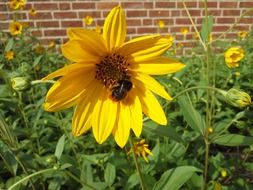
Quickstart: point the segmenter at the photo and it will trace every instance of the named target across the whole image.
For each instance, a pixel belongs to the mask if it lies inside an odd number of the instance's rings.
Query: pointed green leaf
[[[114,182],[116,175],[116,170],[115,166],[110,163],[107,163],[106,168],[104,174],[104,175],[105,182],[109,183],[107,184],[111,186]]]
[[[215,138],[213,142],[217,144],[228,146],[242,146],[253,145],[253,137],[251,137],[235,134],[225,134],[220,136],[216,138]]]
[[[65,141],[65,135],[62,135],[58,141],[56,147],[55,151],[55,155],[57,158],[59,160],[61,156],[64,149]]]
[[[205,19],[204,18],[202,24],[201,28],[200,35],[202,39],[204,42],[208,42],[209,41],[209,37],[212,31],[213,23],[213,16],[208,16],[207,20]]]
[[[10,51],[13,47],[14,43],[14,39],[12,38],[10,38],[7,43],[5,47],[5,52]]]
[[[182,166],[172,169],[169,170],[164,173],[163,174],[158,182],[154,185],[153,190],[165,190],[163,189],[170,190],[177,190],[185,184],[192,176],[195,172],[200,171],[199,169],[191,166]]]
[[[149,122],[145,122],[144,125],[145,127],[143,129],[144,131],[155,134],[161,137],[167,137],[172,139],[178,142],[183,142],[182,138],[177,133],[173,127],[165,126],[167,127],[157,125],[157,124],[151,121]]]
[[[184,118],[191,128],[196,131],[203,135],[205,130],[205,123],[199,112],[197,112],[193,106],[187,99],[185,96],[182,96],[178,98],[179,106],[180,104],[181,111],[184,117]]]

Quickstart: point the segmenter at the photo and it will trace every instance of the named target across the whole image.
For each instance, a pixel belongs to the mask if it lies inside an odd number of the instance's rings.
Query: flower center
[[[114,54],[105,55],[107,56],[103,57],[101,61],[96,66],[96,73],[95,78],[100,81],[108,88],[111,90],[111,89],[119,84],[119,81],[126,80],[124,79],[129,79],[130,77],[127,73],[129,65],[128,61],[127,61],[126,57],[123,56],[117,53],[112,53]]]

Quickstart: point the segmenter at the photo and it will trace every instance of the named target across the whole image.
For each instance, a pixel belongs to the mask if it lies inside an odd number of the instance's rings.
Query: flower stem
[[[42,173],[45,173],[50,171],[57,170],[54,168],[49,168],[51,169],[46,169],[36,172],[25,177],[14,184],[10,187],[9,186],[8,190],[11,190],[18,185],[31,178]]]
[[[136,155],[134,151],[134,146],[133,141],[131,136],[130,134],[129,141],[131,148],[134,161],[136,169],[140,179],[141,189],[143,190],[147,189],[145,187],[145,185],[142,173],[141,174],[141,170],[138,162],[137,159]]]

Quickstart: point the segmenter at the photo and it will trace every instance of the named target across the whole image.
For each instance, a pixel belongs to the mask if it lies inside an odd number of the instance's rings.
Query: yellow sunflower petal
[[[126,21],[124,12],[120,6],[113,8],[106,18],[105,21],[103,31],[103,36],[106,41],[107,45],[109,51],[112,51],[114,49],[119,47],[124,43],[126,35]]]
[[[137,93],[134,88],[133,90],[132,88],[131,92],[128,97],[131,99],[131,104],[129,104],[130,114],[131,114],[130,118],[132,118],[131,121],[131,127],[134,133],[137,137],[139,137],[142,131],[142,110],[141,103],[137,95]]]
[[[138,95],[142,105],[142,109],[145,114],[146,115],[151,119],[156,122],[162,125],[166,125],[167,123],[167,119],[163,110],[158,101],[152,93],[151,91],[146,88],[140,83],[137,81],[135,81],[136,90],[138,91]]]
[[[124,105],[121,101],[119,104],[120,104],[119,113],[118,118],[119,118],[117,123],[115,123],[115,126],[113,130],[113,134],[116,142],[121,148],[123,148],[127,142],[129,137],[131,121],[131,115],[130,110],[128,105]]]
[[[131,65],[131,70],[135,71],[136,72],[140,72],[152,75],[161,75],[165,74],[174,73],[184,68],[186,66],[180,62],[169,58],[163,57],[159,58],[157,58],[151,59],[147,61],[136,64]]]
[[[168,100],[172,100],[172,97],[165,91],[164,87],[160,85],[161,84],[157,82],[154,78],[149,76],[149,75],[142,73],[136,73],[136,75],[135,79],[136,79],[142,82],[148,89],[162,97]]]
[[[95,64],[91,63],[87,63],[83,64],[79,63],[81,64],[71,64],[64,67],[55,71],[52,73],[51,73],[42,79],[43,80],[49,80],[57,77],[66,75],[68,73],[77,72],[75,71],[82,70],[90,70],[95,67]]]
[[[67,30],[67,34],[71,41],[72,40],[79,40],[83,41],[83,42],[87,48],[88,49],[96,55],[103,56],[106,52],[106,48],[105,41],[102,36],[95,32],[91,30],[80,28],[71,28]]]
[[[86,44],[86,42],[81,40],[77,40],[75,39],[67,42],[61,46],[61,49],[64,56],[71,61],[76,62],[84,62],[82,61],[91,62],[98,62],[99,60],[99,56],[95,53],[98,53],[92,48],[90,47],[94,44]]]
[[[117,114],[117,102],[115,102],[108,98],[108,95],[106,89],[102,89],[93,111],[92,120],[92,124],[93,134],[98,143],[103,143],[108,137],[111,133],[114,126]]]
[[[94,78],[95,72],[90,70],[88,71],[78,70],[80,71],[73,72],[66,75],[60,78],[50,89],[47,94],[46,101],[47,102],[59,101],[60,99],[64,99],[69,98],[73,96],[83,90],[87,88],[86,87]]]
[[[149,35],[151,36],[140,37],[136,39],[132,40],[127,43],[124,44],[122,48],[118,49],[122,54],[130,57],[130,61],[133,62],[142,62],[161,55],[172,45],[172,41],[168,38],[162,37],[158,35]]]
[[[80,98],[81,101],[77,104],[73,117],[72,124],[72,132],[74,136],[78,136],[86,132],[92,125],[92,112],[100,93],[101,89],[102,89],[102,85],[96,83],[96,82],[89,85],[89,90],[85,91]]]

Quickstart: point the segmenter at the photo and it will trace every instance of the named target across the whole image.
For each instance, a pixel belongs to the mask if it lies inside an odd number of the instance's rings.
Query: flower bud
[[[236,107],[243,108],[250,105],[251,103],[251,97],[245,92],[244,92],[233,88],[228,91],[227,92],[225,96],[227,102],[231,105]]]
[[[29,89],[31,86],[31,82],[29,78],[25,77],[15,77],[11,79],[12,88],[17,91],[21,91]]]

